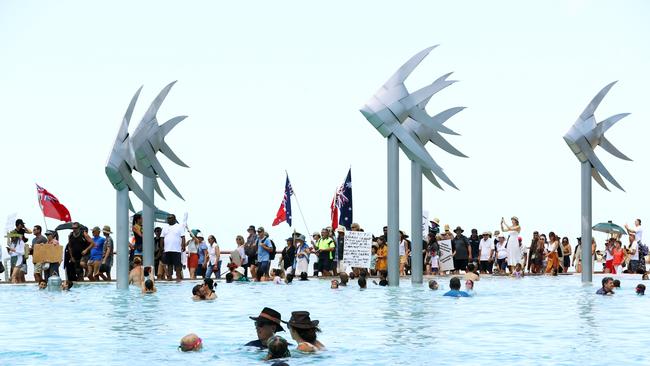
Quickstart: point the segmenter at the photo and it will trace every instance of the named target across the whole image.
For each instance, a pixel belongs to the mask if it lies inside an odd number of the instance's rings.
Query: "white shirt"
[[[216,242],[212,244],[208,244],[208,254],[210,259],[208,260],[214,265],[216,265],[218,261],[217,254],[218,245]]]
[[[493,240],[489,238],[487,239],[481,239],[479,246],[480,256],[480,260],[482,261],[486,261],[490,259],[490,254],[492,250],[493,246]]]
[[[164,252],[181,252],[182,237],[184,237],[184,227],[179,223],[164,228],[161,235],[164,239]]]
[[[502,242],[504,243],[497,243],[497,259],[503,259],[507,257],[507,253],[506,242]]]
[[[404,240],[403,239],[400,243],[399,248],[399,255],[401,256],[405,256],[406,254],[406,244]]]
[[[633,242],[629,249],[631,250],[629,251],[634,251],[635,253],[630,255],[630,260],[639,260],[638,244],[635,240],[635,242]]]
[[[639,242],[643,243],[643,238],[642,240],[643,234],[643,230],[641,225],[635,227],[635,238],[637,242]]]

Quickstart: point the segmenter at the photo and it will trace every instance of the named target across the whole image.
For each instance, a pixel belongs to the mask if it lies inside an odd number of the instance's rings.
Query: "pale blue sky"
[[[430,113],[458,105],[469,107],[447,123],[462,135],[449,140],[471,158],[455,158],[432,146],[428,149],[461,190],[438,191],[425,181],[424,207],[444,223],[495,230],[502,216],[519,215],[526,239],[535,228],[574,237],[579,234],[579,163],[561,138],[593,96],[610,81],[620,80],[597,110],[599,120],[623,111],[633,113],[608,132],[608,138],[635,162],[622,162],[599,149],[598,155],[628,192],[606,192],[594,184],[594,222],[610,219],[622,224],[638,217],[648,219],[647,189],[649,154],[645,145],[649,134],[648,86],[650,82],[650,4],[642,1],[416,1],[239,1],[235,2],[127,1],[94,2],[84,1],[0,1],[0,94],[4,142],[0,146],[0,161],[4,168],[0,216],[16,211],[30,224],[43,223],[35,198],[35,181],[51,191],[69,208],[74,219],[88,225],[114,224],[115,193],[102,171],[126,106],[138,86],[145,85],[131,125],[136,124],[153,97],[170,81],[178,80],[158,115],[161,122],[182,113],[190,116],[169,135],[168,142],[191,169],[178,168],[162,157],[161,161],[187,201],[178,200],[167,190],[168,201],[157,200],[160,208],[179,213],[189,211],[191,225],[216,235],[222,246],[229,247],[248,224],[265,225],[278,243],[291,231],[286,225],[269,228],[281,199],[287,169],[312,232],[328,224],[331,195],[352,165],[356,221],[369,231],[379,232],[386,220],[386,143],[357,110],[406,59],[427,46],[440,44],[406,82],[412,89],[424,86],[450,70],[459,82],[435,96],[429,105]],[[409,230],[409,161],[401,159],[401,227]],[[296,211],[293,218],[299,231],[307,230]]]

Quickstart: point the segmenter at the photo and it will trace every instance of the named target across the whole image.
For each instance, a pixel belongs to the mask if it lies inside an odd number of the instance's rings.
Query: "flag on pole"
[[[338,189],[337,189],[333,198],[330,206],[331,214],[331,227],[335,230],[337,229],[339,220],[338,215],[337,199],[338,195]]]
[[[290,198],[293,193],[292,187],[287,174],[285,186],[284,196],[279,209],[273,222],[272,226],[276,226],[285,221],[286,221],[290,227],[292,225],[291,202]]]
[[[343,184],[338,187],[333,201],[331,207],[332,228],[336,228],[339,224],[343,226],[349,230],[353,221],[352,189],[351,174],[351,169],[350,169]],[[337,217],[337,222],[334,221]]]
[[[36,184],[39,205],[44,216],[66,222],[70,222],[71,218],[70,214],[67,208],[62,204],[59,201],[55,196],[42,187]]]

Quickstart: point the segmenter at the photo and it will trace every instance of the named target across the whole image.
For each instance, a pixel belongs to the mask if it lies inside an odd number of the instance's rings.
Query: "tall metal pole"
[[[387,202],[387,216],[388,236],[387,240],[388,248],[388,256],[387,265],[389,286],[399,286],[399,264],[400,260],[399,255],[399,242],[400,238],[399,231],[399,143],[397,137],[392,134],[388,137],[387,148],[387,160],[388,164],[387,171],[388,180],[387,189],[388,193]]]
[[[592,258],[593,256],[591,243],[592,241],[592,188],[591,165],[588,161],[581,163],[581,220],[582,262],[582,271],[581,278],[583,283],[592,283]]]
[[[116,249],[117,253],[116,268],[116,281],[118,289],[128,289],[129,261],[129,230],[129,197],[128,195],[129,189],[125,187],[125,188],[116,192],[116,232],[115,236],[116,240]]]
[[[420,164],[411,160],[411,240],[411,280],[413,284],[419,284],[423,283],[423,262],[422,251],[423,247],[422,234],[423,236],[422,227],[422,169]]]
[[[142,229],[143,241],[143,266],[154,266],[154,242],[153,238],[154,222],[154,208],[143,203],[143,225]],[[146,196],[151,199],[152,203],[154,200],[154,182],[155,178],[143,176],[143,190]]]

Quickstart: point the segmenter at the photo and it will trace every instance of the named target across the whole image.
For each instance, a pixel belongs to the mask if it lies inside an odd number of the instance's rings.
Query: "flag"
[[[338,217],[338,208],[336,203],[337,201],[338,193],[338,189],[337,189],[333,198],[330,206],[331,214],[331,227],[335,230],[337,229],[339,220]]]
[[[338,188],[331,206],[332,211],[331,216],[334,228],[334,221],[335,217],[338,217],[338,224],[343,226],[349,230],[353,221],[352,191],[351,174],[351,169],[350,169],[343,184]]]
[[[286,221],[290,227],[292,223],[291,208],[291,202],[290,198],[293,193],[292,187],[287,174],[285,186],[284,196],[279,209],[273,222],[272,226],[276,226],[285,221]]]
[[[70,214],[67,208],[62,204],[61,204],[57,198],[42,187],[38,185],[36,185],[39,204],[40,207],[44,216],[66,222],[70,222],[71,218]]]

